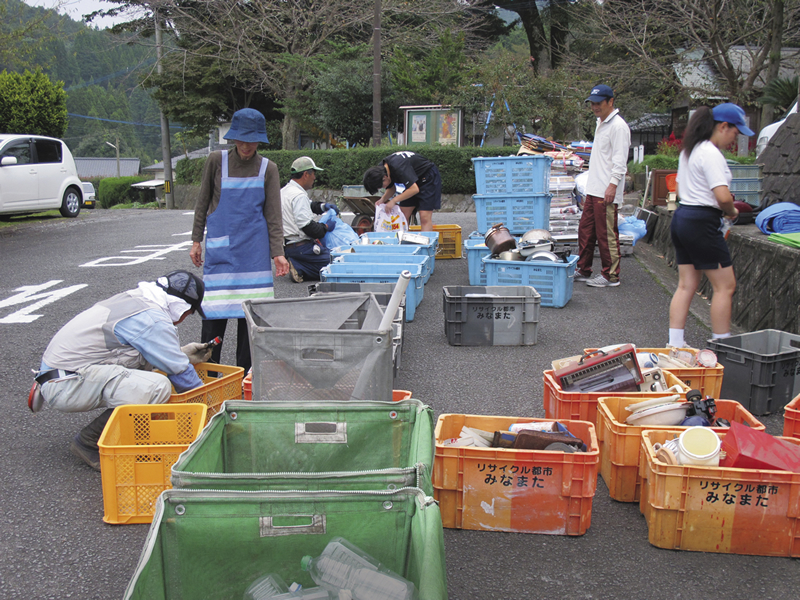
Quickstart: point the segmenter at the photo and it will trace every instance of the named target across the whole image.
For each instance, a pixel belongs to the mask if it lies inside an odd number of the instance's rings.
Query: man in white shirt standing
[[[587,285],[594,287],[615,287],[619,285],[620,257],[617,218],[618,206],[623,203],[624,183],[631,140],[629,127],[614,106],[614,92],[608,85],[596,85],[586,100],[598,120],[590,157],[585,199],[579,229],[579,258],[574,281],[585,281]],[[602,267],[602,272],[592,277],[592,267],[595,245],[599,248]]]

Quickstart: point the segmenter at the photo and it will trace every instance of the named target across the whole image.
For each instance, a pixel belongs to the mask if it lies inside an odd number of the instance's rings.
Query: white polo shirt
[[[627,170],[628,154],[631,142],[630,130],[627,124],[619,114],[619,110],[615,108],[604,121],[598,119],[589,162],[588,179],[586,186],[586,194],[602,198],[609,184],[614,183],[617,187],[614,203],[619,206],[623,203],[624,181]]]
[[[712,190],[720,185],[730,187],[732,174],[724,156],[718,148],[710,141],[706,140],[696,145],[688,159],[683,151],[680,155],[677,178],[679,198],[682,205],[697,206],[707,206],[719,209],[719,204]]]

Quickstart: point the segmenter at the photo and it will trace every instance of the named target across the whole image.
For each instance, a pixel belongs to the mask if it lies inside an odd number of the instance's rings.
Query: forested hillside
[[[120,156],[141,158],[143,166],[161,160],[161,138],[158,106],[139,84],[141,77],[155,67],[155,49],[149,45],[127,44],[125,38],[72,20],[53,11],[29,6],[18,0],[0,0],[0,70],[21,72],[40,68],[54,81],[63,81],[67,97],[69,124],[64,138],[76,156],[114,157],[115,149],[105,143],[120,144]],[[172,127],[173,135],[179,129]],[[173,138],[173,148],[178,148]]]

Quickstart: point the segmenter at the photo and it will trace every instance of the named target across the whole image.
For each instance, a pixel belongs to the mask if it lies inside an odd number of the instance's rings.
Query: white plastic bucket
[[[711,428],[700,426],[688,428],[681,433],[678,439],[678,451],[677,458],[679,463],[685,465],[718,466],[721,441],[718,435]]]

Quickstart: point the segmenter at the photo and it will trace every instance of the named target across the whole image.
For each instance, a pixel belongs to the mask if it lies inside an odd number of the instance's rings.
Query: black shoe
[[[77,434],[70,443],[70,449],[71,453],[85,462],[88,466],[97,471],[101,471],[99,450],[96,448],[93,449],[82,442],[80,438],[80,434]]]

